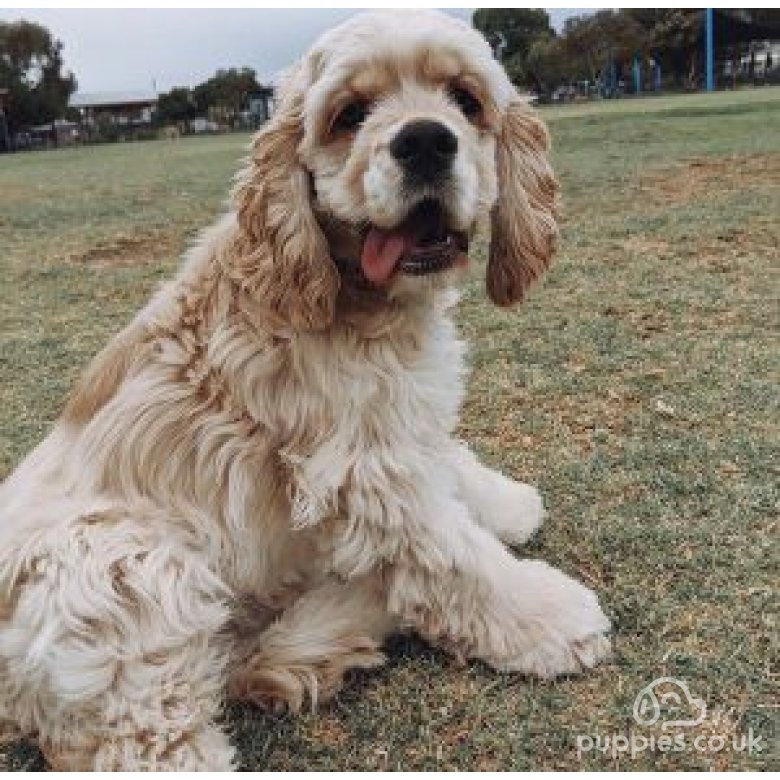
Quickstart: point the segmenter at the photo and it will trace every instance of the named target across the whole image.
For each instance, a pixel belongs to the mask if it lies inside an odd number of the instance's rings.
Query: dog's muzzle
[[[430,199],[420,202],[399,225],[389,231],[372,226],[365,235],[361,256],[361,269],[368,280],[376,285],[384,285],[396,272],[419,276],[446,270],[465,258],[468,251],[469,239],[466,233],[449,227],[446,213],[438,201]]]

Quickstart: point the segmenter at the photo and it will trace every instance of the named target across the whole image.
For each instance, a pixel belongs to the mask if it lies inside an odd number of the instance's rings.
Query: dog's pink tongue
[[[366,278],[375,284],[382,285],[389,279],[396,267],[401,257],[412,242],[411,238],[398,231],[383,231],[377,228],[371,228],[364,242],[361,258],[361,265]]]

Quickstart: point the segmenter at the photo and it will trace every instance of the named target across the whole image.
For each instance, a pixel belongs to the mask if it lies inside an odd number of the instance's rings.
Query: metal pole
[[[705,11],[705,59],[706,81],[706,89],[709,93],[714,90],[713,35],[713,9],[708,7]]]
[[[640,55],[635,54],[633,60],[634,93],[638,96],[641,92],[642,88],[642,68]]]

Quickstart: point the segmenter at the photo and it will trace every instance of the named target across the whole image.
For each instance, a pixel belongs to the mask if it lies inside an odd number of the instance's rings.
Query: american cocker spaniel
[[[389,634],[409,629],[462,658],[480,659],[499,671],[550,676],[592,666],[609,652],[608,623],[592,591],[541,561],[516,559],[504,544],[521,544],[544,517],[538,492],[485,467],[453,435],[464,390],[464,352],[448,313],[474,231],[484,223],[491,236],[485,283],[496,304],[514,304],[549,262],[555,244],[557,186],[547,158],[548,136],[542,123],[517,93],[481,36],[465,24],[436,13],[363,13],[324,35],[282,83],[278,110],[253,141],[249,162],[235,188],[232,208],[188,253],[179,272],[89,366],[50,433],[0,488],[0,723],[37,738],[53,767],[65,769],[230,769],[235,753],[218,721],[225,695],[294,708],[333,696],[348,669],[381,664],[380,646]]]

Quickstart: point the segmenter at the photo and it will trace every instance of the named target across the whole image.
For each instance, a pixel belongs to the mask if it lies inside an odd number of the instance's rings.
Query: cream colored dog
[[[453,435],[464,386],[463,347],[447,314],[471,236],[482,222],[492,221],[486,288],[494,302],[511,305],[549,262],[555,238],[556,185],[548,162],[546,129],[516,93],[483,39],[468,26],[438,13],[360,15],[322,37],[284,83],[277,113],[254,140],[250,161],[235,190],[234,207],[189,253],[180,272],[93,361],[52,432],[0,489],[0,721],[37,738],[54,767],[108,769],[229,769],[235,753],[217,722],[225,693],[269,704],[322,700],[336,692],[346,669],[380,664],[379,648],[389,633],[410,629],[461,657],[481,659],[499,670],[550,676],[591,666],[608,652],[608,623],[591,591],[542,562],[516,559],[503,544],[524,542],[543,519],[539,493],[486,468]]]

